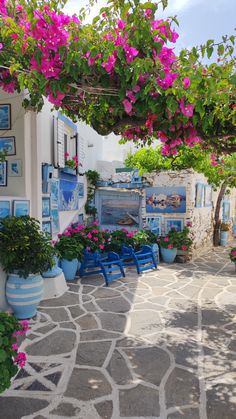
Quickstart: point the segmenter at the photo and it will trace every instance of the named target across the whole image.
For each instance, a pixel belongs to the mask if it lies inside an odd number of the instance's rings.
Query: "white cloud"
[[[71,15],[75,13],[78,14],[81,8],[87,6],[88,2],[88,0],[68,0],[68,1],[64,9],[65,12]],[[91,10],[90,14],[86,17],[85,22],[89,22],[97,15],[98,15],[100,9],[106,5],[106,0],[97,0],[97,2],[93,7]]]

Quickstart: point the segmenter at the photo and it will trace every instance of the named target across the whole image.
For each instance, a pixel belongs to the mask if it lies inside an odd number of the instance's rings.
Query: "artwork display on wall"
[[[207,207],[212,207],[212,189],[211,185],[204,185],[204,206]]]
[[[162,225],[162,217],[160,216],[155,217],[151,216],[147,216],[146,219],[146,227],[151,230],[154,234],[159,235],[161,235]]]
[[[54,206],[58,207],[59,199],[59,180],[57,179],[52,178],[50,181],[51,189],[51,206],[54,207]]]
[[[151,187],[146,188],[146,213],[186,213],[186,188],[182,186],[177,186],[175,187]]]
[[[113,192],[108,193],[104,191],[104,194],[101,193],[99,196],[100,201],[99,208],[99,215],[101,220],[101,224],[106,225],[116,226],[123,227],[138,227],[140,224],[140,218],[139,214],[140,210],[140,199],[139,194],[135,193],[132,194],[124,192],[125,193]]]
[[[17,217],[23,216],[30,215],[30,201],[28,200],[17,200],[13,201],[13,215]]]
[[[60,230],[59,213],[58,208],[52,208],[51,211],[51,223],[52,233],[58,233]]]
[[[6,187],[7,185],[7,166],[8,162],[6,161],[2,162],[0,162],[0,186],[2,187]]]
[[[22,175],[22,161],[20,160],[13,160],[9,162],[9,168],[8,175],[11,177],[21,177]]]
[[[82,224],[84,223],[84,214],[79,214],[78,221],[81,225]]]
[[[203,207],[204,197],[204,185],[201,183],[197,183],[196,186],[195,204],[196,209],[197,208],[199,208]]]
[[[66,211],[77,210],[79,205],[79,201],[78,186],[76,179],[74,180],[60,179],[60,184],[59,205],[59,210],[62,211]]]
[[[50,197],[43,197],[42,200],[42,216],[43,218],[48,217],[50,217],[51,213],[51,208]]]
[[[177,232],[181,232],[183,229],[184,224],[184,220],[182,219],[165,219],[165,233],[168,234],[168,233],[171,229],[175,229]]]
[[[51,225],[51,221],[43,221],[42,224],[42,231],[45,233],[47,233],[51,235],[52,233]]]
[[[10,201],[0,201],[0,218],[3,218],[7,217],[11,215],[11,205]]]
[[[10,130],[11,128],[11,105],[9,104],[1,104],[0,107],[0,130]]]
[[[0,137],[0,152],[6,152],[6,155],[11,156],[16,154],[15,137],[13,136],[9,136],[11,137]]]
[[[78,183],[78,190],[79,198],[85,197],[84,196],[84,184],[82,183]]]

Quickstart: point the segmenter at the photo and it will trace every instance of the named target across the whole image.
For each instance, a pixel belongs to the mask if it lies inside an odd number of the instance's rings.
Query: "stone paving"
[[[236,419],[236,277],[233,264],[228,261],[227,250],[219,248],[187,264],[161,265],[157,271],[151,271],[138,276],[134,270],[128,270],[124,280],[114,282],[109,288],[105,288],[101,276],[86,278],[69,284],[69,291],[59,298],[42,301],[37,317],[31,321],[31,329],[21,346],[28,353],[28,364],[19,372],[10,389],[0,397],[0,419],[54,419],[58,418],[93,419],[155,418],[164,419]]]

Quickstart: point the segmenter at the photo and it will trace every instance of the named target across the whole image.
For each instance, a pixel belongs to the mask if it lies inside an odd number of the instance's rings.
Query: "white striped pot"
[[[43,278],[39,274],[33,275],[35,274],[30,275],[26,278],[21,277],[16,274],[9,274],[7,279],[6,286],[6,297],[9,305],[12,309],[15,315],[19,319],[27,319],[32,317],[36,314],[38,306],[42,298],[43,292]]]

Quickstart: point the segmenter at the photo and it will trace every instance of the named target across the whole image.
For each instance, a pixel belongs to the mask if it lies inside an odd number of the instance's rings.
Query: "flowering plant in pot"
[[[97,252],[95,251],[103,252],[105,248],[105,243],[107,239],[107,232],[101,229],[96,221],[94,221],[91,225],[87,226],[83,225],[82,224],[75,227],[74,228],[70,227],[67,229],[67,233],[72,235],[83,247],[85,249],[92,252]]]
[[[43,281],[41,273],[53,266],[53,262],[54,250],[48,238],[40,229],[40,225],[39,221],[28,216],[21,217],[8,217],[1,220],[0,239],[0,262],[4,270],[8,275],[6,286],[6,296],[8,303],[13,310],[17,318],[24,319],[34,316],[43,293]]]
[[[78,269],[78,260],[81,260],[83,256],[83,245],[77,240],[75,235],[68,231],[68,229],[61,235],[59,235],[59,239],[55,245],[55,247],[59,254],[61,259],[61,267],[64,273],[66,280],[74,280],[76,273]]]
[[[26,356],[24,352],[19,352],[18,341],[19,335],[24,336],[28,329],[28,322],[25,320],[19,322],[13,315],[6,313],[0,313],[0,394],[9,387],[11,383],[11,378],[15,376],[19,369],[25,365],[26,360]]]
[[[108,237],[106,244],[106,251],[112,251],[117,253],[121,253],[121,249],[123,244],[127,245],[127,246],[131,245],[133,248],[134,244],[134,236],[135,232],[134,231],[130,231],[124,228],[120,230],[115,230],[110,233],[110,237]]]
[[[65,167],[67,167],[73,170],[76,170],[78,166],[79,162],[78,163],[78,158],[75,154],[71,159],[69,158],[67,157],[69,157],[69,153],[67,151],[64,155],[66,160],[65,161]]]
[[[175,230],[171,230],[165,237],[161,237],[159,241],[161,254],[163,261],[167,263],[171,263],[174,262],[175,257],[176,257],[178,245],[178,241],[177,234],[178,234]]]

